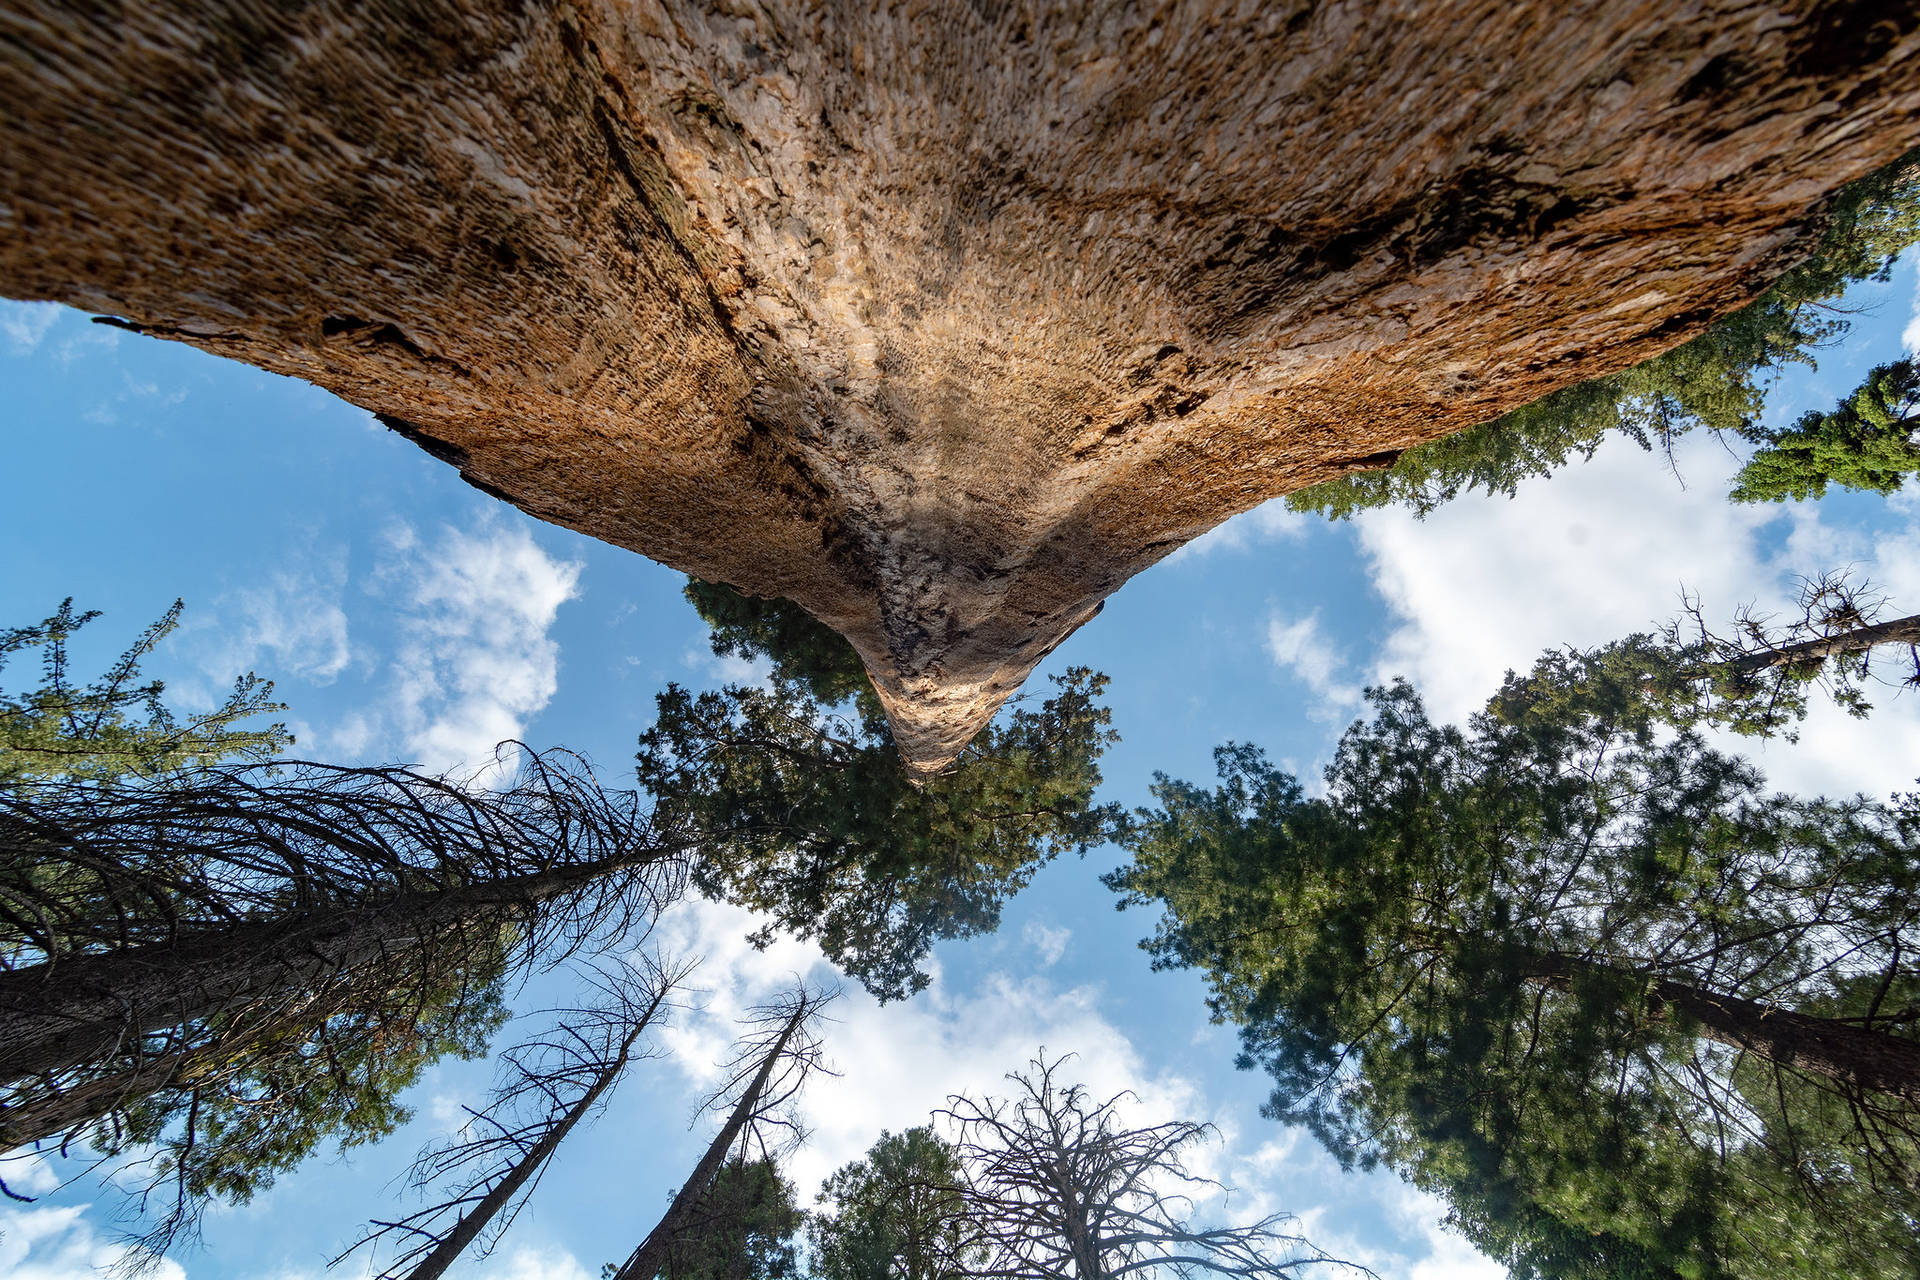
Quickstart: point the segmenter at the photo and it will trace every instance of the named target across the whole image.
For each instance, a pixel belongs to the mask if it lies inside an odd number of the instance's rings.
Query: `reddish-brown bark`
[[[1669,1],[1060,4],[912,0],[888,6],[782,0],[93,3],[16,0],[0,16],[0,291],[65,301],[338,391],[530,512],[751,592],[789,596],[851,639],[875,676],[910,762],[927,769],[952,756],[1026,673],[1131,575],[1234,512],[1669,348],[1752,295],[1803,246],[1824,194],[1920,143],[1920,14],[1912,3]]]

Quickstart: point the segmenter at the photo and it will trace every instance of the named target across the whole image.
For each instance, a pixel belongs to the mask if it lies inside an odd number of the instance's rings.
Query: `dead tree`
[[[596,982],[607,998],[595,1006],[554,1011],[543,1034],[502,1053],[501,1082],[485,1109],[468,1109],[468,1120],[457,1136],[424,1152],[414,1165],[411,1181],[418,1188],[446,1187],[445,1198],[400,1219],[374,1222],[370,1231],[328,1265],[335,1265],[363,1246],[393,1235],[402,1244],[380,1275],[385,1280],[435,1280],[477,1241],[481,1257],[510,1226],[564,1139],[598,1108],[632,1061],[651,1055],[635,1047],[661,1017],[671,995],[692,971],[693,963],[671,965],[646,957],[639,972],[596,969]]]
[[[195,1079],[214,1062],[245,1062],[252,1047],[319,1028],[342,1011],[378,1006],[395,991],[447,993],[465,986],[469,969],[498,973],[537,958],[549,961],[650,919],[685,887],[685,848],[655,829],[633,794],[604,792],[578,760],[532,756],[518,784],[503,793],[474,792],[405,770],[282,764],[280,777],[258,768],[198,770],[157,785],[57,783],[0,798],[0,1133],[11,1146],[71,1131],[157,1089]]]
[[[965,1173],[965,1211],[983,1256],[967,1268],[968,1275],[1006,1280],[1113,1280],[1139,1272],[1165,1271],[1184,1278],[1201,1273],[1258,1280],[1281,1280],[1327,1264],[1365,1273],[1365,1269],[1330,1257],[1292,1229],[1293,1218],[1277,1213],[1243,1227],[1207,1227],[1191,1223],[1192,1199],[1171,1187],[1218,1185],[1187,1170],[1181,1152],[1212,1134],[1211,1126],[1184,1120],[1127,1128],[1117,1111],[1128,1092],[1095,1103],[1081,1084],[1064,1084],[1054,1078],[1065,1058],[1047,1062],[1043,1051],[1026,1073],[1009,1073],[1016,1095],[1010,1100],[953,1096],[937,1115],[957,1131],[956,1149]]]
[[[703,1202],[731,1156],[743,1158],[748,1149],[757,1149],[760,1158],[769,1158],[782,1142],[773,1140],[776,1134],[793,1144],[803,1135],[788,1108],[813,1070],[822,1066],[822,1047],[812,1025],[837,992],[812,990],[803,986],[752,1011],[750,1034],[739,1043],[721,1085],[709,1097],[703,1110],[733,1101],[726,1120],[658,1223],[614,1274],[611,1280],[652,1280],[668,1270],[671,1257],[702,1228]]]
[[[1683,598],[1684,620],[1668,625],[1662,640],[1682,655],[1688,673],[1703,685],[1717,717],[1752,731],[1770,731],[1786,727],[1805,713],[1807,687],[1818,684],[1839,707],[1858,717],[1871,710],[1866,691],[1870,683],[1920,686],[1920,614],[1882,621],[1887,599],[1869,581],[1842,570],[1802,580],[1794,612],[1785,619],[1747,606],[1739,610],[1729,634],[1710,628],[1697,598]],[[1890,677],[1885,667],[1890,659],[1896,670]]]

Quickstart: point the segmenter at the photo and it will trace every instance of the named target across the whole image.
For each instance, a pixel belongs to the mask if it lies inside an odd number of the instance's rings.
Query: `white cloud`
[[[0,1274],[12,1280],[94,1280],[127,1262],[131,1246],[102,1236],[84,1216],[88,1205],[24,1208],[9,1205],[0,1209]],[[155,1280],[184,1280],[185,1270],[175,1261],[164,1258],[148,1275]]]
[[[390,663],[392,697],[387,713],[407,755],[428,770],[466,772],[490,769],[496,743],[520,736],[528,719],[544,708],[558,687],[558,645],[549,634],[561,605],[576,596],[582,565],[548,557],[525,529],[488,523],[473,532],[448,527],[431,543],[407,527],[393,534],[374,576],[373,590],[396,614],[400,639]],[[365,736],[365,726],[346,726],[351,736]]]
[[[21,356],[33,354],[65,309],[59,304],[51,302],[20,302],[0,299],[0,336],[4,336],[11,354]]]
[[[1917,276],[1911,315],[1902,333],[1902,349],[1909,354],[1920,354],[1920,276]]]
[[[1359,686],[1339,676],[1346,660],[1320,632],[1318,610],[1290,623],[1276,613],[1268,621],[1267,649],[1275,662],[1304,683],[1316,698],[1316,705],[1308,710],[1309,717],[1318,720],[1343,720],[1362,696]]]
[[[1174,551],[1161,562],[1169,564],[1219,551],[1240,551],[1262,542],[1301,540],[1317,522],[1313,516],[1288,510],[1283,499],[1276,499],[1232,518]]]
[[[853,984],[829,1010],[825,1039],[829,1063],[838,1074],[815,1076],[800,1104],[810,1141],[792,1157],[788,1170],[806,1199],[830,1171],[864,1154],[881,1131],[924,1125],[951,1093],[1001,1093],[1006,1072],[1022,1068],[1043,1046],[1050,1058],[1078,1053],[1074,1074],[1102,1097],[1131,1088],[1156,1116],[1191,1115],[1202,1103],[1194,1086],[1176,1076],[1151,1076],[1131,1042],[1100,1010],[1101,992],[1092,986],[1061,987],[1039,975],[992,974],[965,990],[950,990],[936,971],[932,987],[914,999],[884,1007]],[[713,1064],[724,1057],[744,1010],[804,977],[816,983],[832,979],[832,969],[812,945],[781,938],[764,952],[755,952],[743,941],[757,920],[739,907],[690,900],[663,920],[661,938],[669,953],[705,956],[697,981],[709,990],[704,1009],[662,1038],[669,1056],[696,1086],[710,1082]]]
[[[1023,940],[1037,950],[1042,967],[1049,967],[1055,964],[1064,956],[1072,936],[1072,930],[1063,926],[1056,927],[1044,925],[1038,922],[1028,922],[1023,931]]]
[[[258,669],[264,677],[295,676],[319,684],[329,684],[350,664],[349,619],[342,604],[347,571],[345,553],[304,557],[310,567],[302,571],[281,570],[265,585],[236,592],[216,607],[234,619],[221,629],[232,637],[218,656],[203,664],[211,676],[228,677],[246,669]]]
[[[490,1257],[472,1273],[476,1280],[591,1280],[591,1274],[571,1253],[556,1245],[543,1248],[521,1247]]]
[[[1567,467],[1548,481],[1525,484],[1513,500],[1475,495],[1446,506],[1422,522],[1396,510],[1365,513],[1355,522],[1374,584],[1396,622],[1378,646],[1373,679],[1405,675],[1421,690],[1434,718],[1458,722],[1483,705],[1507,669],[1526,669],[1543,649],[1569,644],[1585,648],[1656,627],[1676,613],[1683,587],[1699,596],[1709,620],[1726,623],[1743,603],[1785,613],[1797,591],[1796,575],[1814,576],[1850,564],[1889,590],[1898,613],[1920,609],[1920,509],[1909,499],[1890,506],[1905,525],[1875,539],[1823,521],[1817,507],[1737,506],[1725,500],[1728,479],[1740,463],[1707,437],[1682,440],[1677,459],[1686,489],[1627,440],[1610,440],[1589,463]],[[1817,697],[1798,744],[1729,739],[1727,748],[1757,760],[1777,787],[1800,792],[1884,794],[1910,784],[1920,749],[1920,699],[1883,689],[1872,721],[1853,721]]]

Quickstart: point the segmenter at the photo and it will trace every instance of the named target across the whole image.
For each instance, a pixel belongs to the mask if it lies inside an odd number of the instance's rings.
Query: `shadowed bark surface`
[[[1148,3],[806,3],[788,0],[102,3],[12,0],[0,19],[0,291],[59,300],[322,386],[372,410],[478,485],[540,516],[755,594],[788,596],[849,638],[869,666],[912,766],[950,759],[1032,667],[1128,578],[1229,515],[1669,348],[1756,293],[1805,246],[1825,194],[1920,142],[1920,9],[1911,3]]]

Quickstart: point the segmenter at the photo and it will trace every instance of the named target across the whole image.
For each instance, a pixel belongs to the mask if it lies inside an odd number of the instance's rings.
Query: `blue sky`
[[[306,385],[106,327],[52,304],[0,303],[0,388],[8,459],[0,627],[44,618],[66,596],[105,614],[85,635],[76,670],[94,672],[177,596],[187,600],[186,622],[151,664],[181,704],[209,704],[244,670],[274,678],[305,757],[480,768],[505,736],[584,751],[612,785],[628,785],[634,742],[664,681],[711,685],[753,674],[713,658],[675,571],[530,518],[485,496],[356,409]],[[1155,770],[1204,781],[1219,742],[1249,739],[1304,775],[1317,772],[1367,683],[1404,673],[1440,715],[1459,718],[1546,645],[1598,643],[1671,617],[1683,587],[1700,594],[1710,617],[1791,598],[1794,575],[1853,565],[1888,590],[1895,613],[1920,611],[1920,498],[1843,495],[1795,508],[1732,508],[1722,496],[1738,459],[1705,438],[1683,441],[1676,467],[1622,442],[1509,500],[1470,497],[1421,522],[1391,511],[1336,526],[1269,506],[1230,522],[1124,587],[1049,663],[1106,670],[1120,743],[1106,760],[1104,798],[1145,804]],[[1409,1280],[1478,1280],[1501,1273],[1435,1224],[1438,1209],[1388,1175],[1342,1175],[1308,1138],[1259,1118],[1262,1080],[1233,1071],[1231,1032],[1209,1025],[1195,977],[1152,973],[1136,942],[1151,926],[1146,913],[1118,913],[1096,877],[1116,860],[1105,850],[1049,867],[1011,907],[997,936],[940,947],[936,985],[916,1001],[884,1008],[850,990],[826,1039],[838,1075],[816,1081],[803,1105],[814,1138],[789,1164],[803,1195],[886,1129],[921,1123],[950,1091],[986,1091],[1038,1049],[1079,1053],[1078,1073],[1098,1090],[1134,1089],[1140,1114],[1213,1120],[1222,1138],[1199,1163],[1235,1188],[1226,1217],[1291,1209],[1323,1246]],[[801,974],[828,976],[816,952],[792,942],[755,954],[742,941],[754,922],[736,909],[689,902],[662,924],[664,946],[701,957],[701,1000],[630,1076],[595,1127],[572,1137],[514,1230],[471,1276],[588,1278],[643,1237],[711,1131],[694,1109],[740,1010]],[[248,1206],[210,1214],[204,1248],[168,1260],[167,1276],[313,1278],[365,1220],[402,1203],[397,1176],[417,1148],[485,1094],[486,1064],[452,1064],[434,1070],[412,1096],[416,1122],[376,1148],[316,1159]],[[1911,785],[1920,749],[1920,698],[1906,696],[1863,723],[1817,707],[1798,745],[1770,743],[1759,759],[1787,790],[1883,793]],[[0,1273],[39,1280],[82,1276],[117,1255],[114,1188],[42,1167],[25,1176],[42,1199],[0,1211]],[[1912,256],[1886,285],[1862,287],[1848,304],[1866,307],[1847,343],[1776,388],[1770,415],[1820,406],[1920,337]],[[528,989],[521,1008],[561,998],[557,977]]]

